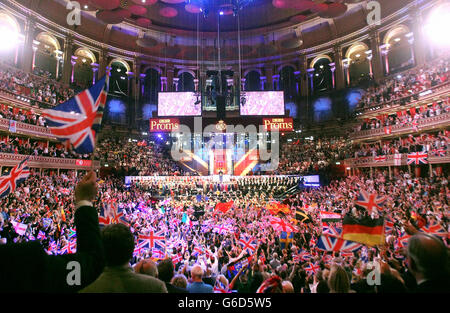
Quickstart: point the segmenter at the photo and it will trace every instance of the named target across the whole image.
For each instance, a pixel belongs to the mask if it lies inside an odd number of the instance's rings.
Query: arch
[[[85,58],[87,58],[91,60],[91,63],[97,63],[96,60],[95,54],[89,49],[84,47],[77,49],[74,54],[75,56],[79,56]]]
[[[151,65],[147,65],[141,72],[141,73],[145,73],[149,70],[151,69],[156,70],[161,76],[163,73],[162,69],[156,66]]]
[[[131,72],[131,69],[128,63],[124,60],[120,58],[115,58],[109,62],[108,66],[109,66],[110,68],[113,63],[118,63],[122,65],[126,68],[127,72]]]
[[[317,56],[311,61],[309,69],[310,68],[314,68],[314,66],[318,61],[322,59],[326,59],[330,61],[331,64],[333,61],[330,56],[326,55],[319,55]]]
[[[180,69],[177,73],[177,77],[181,77],[179,76],[183,74],[183,73],[187,73],[191,74],[194,79],[196,78],[195,72],[193,70],[187,69]]]
[[[393,38],[406,34],[410,32],[410,30],[406,25],[400,24],[390,29],[385,35],[383,41],[384,44],[389,44]]]
[[[283,63],[285,64],[281,64],[277,69],[277,73],[280,73],[283,68],[288,67],[292,67],[295,73],[296,70],[297,72],[297,66],[295,64],[289,63]]]
[[[369,50],[369,47],[363,42],[357,42],[353,44],[347,49],[346,55],[345,53],[345,58],[348,59],[354,54],[359,52],[363,52]]]
[[[58,50],[61,51],[61,46],[58,39],[52,34],[48,32],[41,32],[36,36],[36,40],[44,44],[51,46],[54,50]]]
[[[248,73],[249,73],[253,71],[257,72],[261,75],[259,76],[263,76],[262,73],[261,69],[259,68],[248,68],[250,69],[246,69],[244,72],[242,77],[246,77]]]
[[[0,25],[6,25],[10,26],[11,29],[18,33],[20,33],[21,29],[20,25],[15,17],[11,15],[7,12],[3,10],[0,10]]]

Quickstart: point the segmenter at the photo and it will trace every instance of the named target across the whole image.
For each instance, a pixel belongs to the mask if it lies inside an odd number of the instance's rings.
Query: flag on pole
[[[105,85],[106,75],[90,88],[85,90],[74,97],[63,103],[58,105],[52,109],[44,110],[42,115],[46,118],[46,121],[52,134],[57,137],[60,141],[65,142],[68,140],[73,147],[75,152],[82,154],[93,153],[95,146],[95,136],[100,128],[107,96],[105,89]]]

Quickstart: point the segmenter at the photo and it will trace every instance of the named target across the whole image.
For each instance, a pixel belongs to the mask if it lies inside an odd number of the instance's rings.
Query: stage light
[[[14,49],[17,46],[18,42],[18,34],[12,29],[4,26],[0,26],[0,38],[2,38],[2,45],[0,45],[0,51],[6,51]]]
[[[225,12],[221,11],[218,13],[222,16],[225,14],[223,13]]]
[[[426,34],[430,41],[437,46],[448,47],[450,46],[450,36],[448,36],[448,29],[450,29],[450,4],[440,6],[437,10],[436,8],[429,16],[426,24],[424,28]]]

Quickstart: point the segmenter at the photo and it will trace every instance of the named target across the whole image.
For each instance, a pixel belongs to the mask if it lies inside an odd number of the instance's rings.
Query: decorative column
[[[22,54],[22,69],[27,72],[29,72],[32,70],[32,66],[33,62],[32,61],[34,52],[33,51],[33,43],[35,28],[35,23],[34,18],[30,17],[27,17],[25,26],[24,35],[25,36],[24,40],[24,44]]]
[[[59,50],[55,50],[54,53],[55,51],[56,65],[56,72],[55,79],[58,79],[59,75],[60,67],[60,61],[62,58],[62,56],[63,52]]]
[[[390,45],[389,44],[385,44],[381,46],[380,47],[380,51],[383,57],[384,57],[385,67],[385,74],[388,75],[389,75],[390,71],[389,64],[389,60],[388,56],[389,50]]]
[[[65,41],[63,59],[64,57],[63,66],[63,72],[62,79],[63,83],[68,85],[70,83],[71,79],[72,68],[71,65],[72,57],[71,59],[73,47],[73,40],[72,36],[69,35],[66,39]]]
[[[315,69],[313,68],[309,68],[311,69],[307,69],[307,73],[309,80],[310,90],[312,95],[314,92],[314,75]]]
[[[373,57],[372,63],[373,65],[373,74],[374,80],[378,82],[382,79],[383,79],[383,72],[382,63],[381,56],[382,58],[379,48],[379,35],[377,30],[373,30],[370,35],[370,39],[371,49]]]
[[[351,63],[351,59],[345,59],[343,60],[342,61],[343,65],[346,79],[346,82],[347,86],[350,86],[350,75],[349,68]]]
[[[372,79],[374,78],[373,75],[373,67],[372,58],[373,60],[372,50],[368,50],[366,51],[365,52],[366,56],[367,54],[367,58],[369,62],[369,74]]]
[[[145,84],[144,79],[145,81],[146,74],[142,73],[140,75],[140,80],[139,78],[140,84],[140,94],[142,98],[144,96],[145,88]]]
[[[261,91],[264,91],[265,90],[265,86],[267,78],[265,76],[261,76],[260,79],[260,87]]]
[[[195,78],[197,79],[194,79],[194,88],[195,92],[199,92],[199,79]]]
[[[296,89],[296,95],[299,95],[300,93],[300,85],[301,75],[301,71],[295,71],[294,73],[295,77]]]
[[[106,70],[108,58],[108,54],[106,50],[104,49],[102,49],[99,54],[99,62],[98,73],[98,77],[101,78],[106,75]]]
[[[265,77],[267,77],[267,90],[274,90],[273,79],[273,67],[270,63],[265,69]]]
[[[341,47],[336,45],[333,49],[334,49],[334,58],[336,69],[336,73],[335,77],[336,83],[336,89],[341,89],[345,88],[345,81],[344,70],[342,62],[342,49]]]
[[[300,79],[300,94],[302,97],[306,97],[308,93],[308,87],[307,68],[307,59],[305,55],[301,55],[299,58]]]
[[[99,64],[95,63],[91,63],[91,65],[93,73],[93,79],[92,84],[93,86],[96,82],[96,73],[98,72],[99,68]]]
[[[424,23],[421,9],[417,9],[411,14],[413,19],[411,24],[413,29],[413,36],[414,40],[413,44],[415,53],[414,52],[416,64],[417,66],[423,65],[426,61],[426,54],[425,50],[427,46],[431,46],[425,43],[423,29]]]
[[[32,53],[32,62],[31,71],[33,72],[35,68],[35,64],[36,52],[40,43],[39,41],[33,40]]]
[[[335,89],[336,85],[335,84],[335,75],[336,67],[334,61],[333,63],[329,63],[330,69],[330,70],[332,73],[332,89]]]
[[[173,81],[174,91],[179,91],[179,79],[180,78],[176,77],[172,79],[174,80]]]
[[[415,41],[414,37],[414,33],[412,32],[409,33],[405,35],[407,39],[410,46],[411,58],[413,64],[416,64],[416,60],[414,48],[414,41]]]
[[[76,63],[76,60],[79,58],[75,56],[71,56],[71,66],[72,64],[71,73],[71,78],[70,83],[73,83],[74,81],[74,67]]]
[[[279,90],[280,88],[279,84],[280,76],[278,73],[277,75],[273,75],[272,77],[273,85],[273,89],[275,90]]]
[[[167,84],[167,77],[163,76],[160,77],[161,85],[161,91],[165,91],[169,90],[166,88],[168,87]]]
[[[241,78],[241,90],[244,91],[245,91],[245,88],[246,78]]]
[[[172,68],[167,68],[166,66],[166,72],[167,76],[166,81],[166,90],[164,91],[172,91],[174,84],[175,77],[174,76],[174,69]],[[177,86],[176,91],[178,91],[178,87]]]

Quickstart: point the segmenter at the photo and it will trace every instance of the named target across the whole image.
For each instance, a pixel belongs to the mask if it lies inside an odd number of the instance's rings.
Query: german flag
[[[342,237],[343,239],[361,243],[370,246],[381,245],[385,242],[384,223],[384,218],[372,219],[368,217],[359,220],[353,219],[350,215],[346,215],[343,220],[343,226]]]

